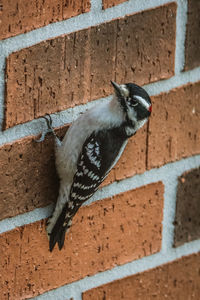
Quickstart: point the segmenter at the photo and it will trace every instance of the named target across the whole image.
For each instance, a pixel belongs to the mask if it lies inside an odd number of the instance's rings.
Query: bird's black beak
[[[121,96],[121,89],[120,85],[119,85],[115,82],[111,81],[111,83],[113,86],[116,94],[120,96]]]

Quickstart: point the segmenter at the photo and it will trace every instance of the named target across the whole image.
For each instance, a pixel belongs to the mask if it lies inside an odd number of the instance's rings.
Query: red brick
[[[177,196],[176,207],[175,224],[174,245],[179,246],[187,242],[200,238],[200,178],[200,166],[199,168],[193,169],[184,173],[180,176],[178,181]]]
[[[11,54],[7,59],[6,74],[6,103],[4,129],[33,119],[45,114],[60,111],[108,95],[112,93],[111,79],[115,80],[120,83],[136,81],[141,85],[161,79],[171,77],[174,73],[175,30],[176,10],[176,4],[172,3],[161,7],[132,15],[71,34],[46,41]]]
[[[200,66],[200,50],[199,52],[200,46],[200,33],[199,35],[200,29],[200,21],[199,23],[200,15],[200,1],[194,0],[189,0],[188,3],[188,19],[186,32],[185,53],[185,70],[189,70],[194,68]]]
[[[154,10],[150,10],[137,14],[133,17],[119,19],[118,26],[117,56],[116,59],[116,82],[127,82],[132,81],[142,85],[150,82],[154,82],[163,79],[168,78],[174,75],[174,60],[175,30],[176,6],[175,2],[164,6],[162,6]]]
[[[102,200],[81,208],[73,220],[73,225],[66,237],[64,249],[60,251],[56,248],[51,254],[48,250],[48,243],[44,227],[44,221],[35,223],[18,228],[0,235],[0,253],[4,253],[0,257],[0,265],[1,271],[0,275],[1,299],[15,299],[22,299],[35,296],[46,291],[77,280],[131,261],[160,251],[161,245],[162,218],[163,202],[163,185],[159,182],[117,195],[111,198]]]
[[[103,0],[102,3],[103,9],[106,9],[119,4],[124,2],[128,0]]]
[[[88,12],[90,8],[90,0],[75,1],[77,0],[68,1],[56,0],[57,1],[48,0],[42,1],[44,0],[33,1],[35,0],[1,0],[0,21],[0,39],[3,39],[20,34],[42,27],[49,24],[67,19],[85,12]]]
[[[116,67],[115,63],[117,54],[117,47],[118,39],[117,34],[118,30],[117,25],[117,20],[115,20],[110,22],[102,24],[102,25],[91,28],[89,41],[90,45],[89,51],[90,59],[90,71],[89,69],[90,76],[90,80],[89,85],[90,93],[89,100],[95,99],[106,96],[113,92],[113,89],[110,83],[110,80],[115,77]]]
[[[48,205],[52,201],[57,201],[58,185],[58,181],[54,161],[53,138],[47,137],[43,143],[36,143],[35,141],[36,137],[32,137],[30,136],[0,147],[0,163],[1,167],[0,172],[0,220],[6,218],[14,216],[34,209],[40,207]]]
[[[170,91],[169,93],[164,93],[152,98],[153,101],[152,108],[153,106],[152,115],[149,122],[149,127],[147,163],[149,169],[155,167],[161,166],[169,162],[175,161],[185,157],[191,156],[200,153],[200,111],[199,107],[200,99],[200,81],[193,84],[188,84]]]
[[[121,299],[131,300],[135,299],[140,300],[148,299],[149,300],[154,299],[187,300],[192,299],[196,300],[199,299],[200,291],[200,253],[188,256],[145,272],[118,280],[85,292],[82,299],[85,300],[93,299],[100,300],[104,299],[115,300],[123,300]]]

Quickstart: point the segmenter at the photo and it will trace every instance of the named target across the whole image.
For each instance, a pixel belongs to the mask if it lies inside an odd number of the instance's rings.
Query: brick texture
[[[200,238],[200,166],[199,168],[191,170],[183,174],[179,179],[178,183],[177,196],[176,209],[175,226],[174,245],[179,246],[187,242]]]
[[[49,40],[11,54],[7,59],[6,74],[6,103],[4,129],[33,119],[45,114],[63,110],[76,105],[83,104],[91,100],[106,96],[112,93],[111,79],[120,83],[137,81],[140,85],[171,77],[174,73],[175,30],[176,12],[176,4],[172,3],[161,7],[132,15],[64,36]]]
[[[200,21],[199,23],[200,17],[200,1],[196,0],[189,0],[188,3],[188,19],[186,32],[185,53],[185,70],[189,70],[194,68],[200,66],[200,50],[199,52],[200,46],[200,33],[199,35],[200,29]]]
[[[199,299],[200,291],[200,253],[198,254],[194,254],[161,266],[152,270],[151,270],[119,280],[113,282],[105,285],[88,291],[83,294],[83,300],[88,300],[92,299],[100,300],[104,299],[115,300],[123,300],[121,299],[131,300],[135,299],[140,300],[146,299],[151,300],[155,299],[186,300],[192,299],[196,300]]]
[[[103,9],[106,9],[119,4],[128,0],[104,0],[102,1]]]
[[[54,154],[53,137],[47,137],[43,143],[36,143],[35,140],[39,137],[32,137],[30,136],[9,144],[3,145],[0,148],[0,163],[1,167],[0,174],[0,219],[11,217],[34,209],[39,207],[48,205],[52,201],[56,201],[58,189],[58,181],[54,161]]]
[[[23,299],[37,295],[46,291],[91,275],[131,261],[160,251],[161,244],[163,198],[164,186],[159,182],[117,195],[114,197],[95,202],[88,206],[82,207],[78,212],[73,221],[72,227],[66,237],[64,249],[60,251],[56,248],[51,254],[48,250],[48,243],[44,227],[44,221],[31,224],[18,228],[0,235],[0,253],[4,253],[0,257],[0,265],[1,271],[0,275],[1,299]]]
[[[56,173],[54,161],[54,153],[53,138],[48,136],[43,143],[36,143],[35,140],[39,137],[27,137],[6,145],[2,145],[0,148],[0,162],[1,166],[0,173],[0,220],[5,218],[10,217],[32,210],[36,208],[45,206],[51,202],[57,200],[58,180]],[[144,172],[146,168],[145,164],[146,150],[146,128],[142,128],[135,136],[131,138],[123,154],[115,168],[111,172],[108,177],[103,183],[103,186],[107,185],[116,180],[120,180],[133,175]],[[69,126],[65,126],[56,132],[62,137]]]
[[[36,1],[32,0],[1,0],[0,3],[0,39],[4,39],[13,36],[27,32],[32,30],[49,24],[55,22],[64,20],[80,14],[89,11],[90,7],[90,1],[88,0],[77,1],[75,0],[70,1],[64,0],[54,0],[56,1],[48,0],[40,0]]]
[[[194,155],[200,153],[200,110],[199,106],[200,100],[200,82],[193,84],[189,84],[173,90],[168,93],[164,93],[155,97],[152,97],[153,104],[152,105],[153,109],[149,124],[148,147],[147,160],[148,170],[154,167],[158,167],[166,163],[181,159],[181,158]]]

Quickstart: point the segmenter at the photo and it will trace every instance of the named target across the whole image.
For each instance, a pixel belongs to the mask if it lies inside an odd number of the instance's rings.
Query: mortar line
[[[146,171],[142,174],[135,175],[129,178],[126,178],[118,182],[114,182],[108,185],[97,191],[93,197],[83,204],[83,206],[88,205],[96,201],[102,200],[106,198],[114,196],[120,193],[123,193],[127,191],[142,187],[143,186],[161,181],[166,184],[168,180],[168,186],[170,187],[171,178],[180,176],[184,172],[196,168],[200,166],[200,155],[196,155],[191,157],[182,159],[178,161],[169,163],[159,168],[154,168],[150,170]],[[32,211],[9,218],[0,221],[0,234],[14,229],[21,226],[36,222],[48,217],[52,214],[53,204],[46,207],[36,209]],[[169,218],[165,220],[164,226],[172,221]],[[171,243],[169,238],[169,242],[167,245]],[[173,202],[174,200],[170,200]]]
[[[113,268],[109,270],[103,271],[89,277],[86,277],[75,282],[70,283],[47,292],[41,295],[35,297],[30,299],[49,300],[54,299],[63,300],[67,297],[74,297],[74,300],[80,300],[82,293],[86,291],[114,281],[122,279],[128,276],[130,276],[147,271],[151,270],[164,264],[172,262],[185,256],[197,253],[200,251],[200,238],[199,240],[193,241],[173,249],[170,249],[168,253],[166,254],[159,252],[155,254],[148,256],[142,258]]]
[[[179,74],[183,70],[185,62],[185,39],[186,35],[187,15],[187,9],[188,11],[187,5],[187,1],[185,0],[177,0],[177,5],[176,26],[176,39],[175,58],[175,74]]]
[[[169,92],[171,90],[179,87],[188,83],[194,83],[200,81],[200,67],[197,68],[174,76],[174,77],[164,80],[149,84],[143,86],[145,90],[149,93],[150,96],[158,95],[161,93]],[[45,121],[40,118],[25,123],[23,124],[17,125],[0,133],[0,145],[6,144],[28,136],[35,136],[41,133],[45,128]],[[111,94],[110,96],[91,101],[86,104],[76,106],[60,112],[51,114],[53,122],[53,127],[59,127],[65,125],[63,124],[68,124],[75,120],[81,113],[103,101],[110,101],[112,96]]]
[[[91,6],[91,10],[95,15],[96,12],[100,12],[101,14],[102,10],[102,0],[90,0]]]
[[[161,250],[163,254],[166,254],[169,250],[173,248],[174,236],[174,227],[173,223],[175,218],[176,210],[176,196],[178,181],[178,177],[182,174],[173,174],[173,172],[172,171],[169,178],[163,180],[164,188],[165,186],[164,198],[163,219],[163,223],[162,221],[163,226],[162,231],[162,245]]]

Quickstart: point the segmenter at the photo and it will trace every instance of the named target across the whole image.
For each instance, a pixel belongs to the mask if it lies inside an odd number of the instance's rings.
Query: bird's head
[[[119,102],[126,116],[127,121],[134,124],[138,123],[144,123],[144,121],[147,121],[149,116],[150,116],[152,109],[151,99],[145,90],[136,84],[130,83],[120,85],[112,81],[111,82],[114,88],[117,99]]]

